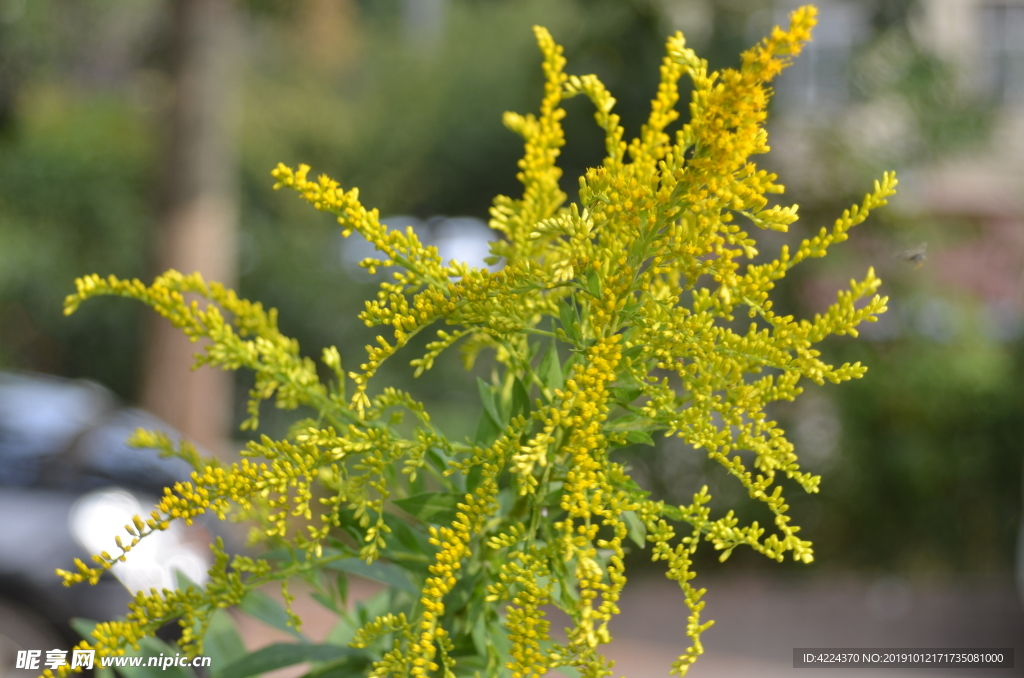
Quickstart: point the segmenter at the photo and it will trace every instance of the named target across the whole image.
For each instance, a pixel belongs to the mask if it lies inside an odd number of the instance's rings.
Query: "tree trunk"
[[[240,34],[233,0],[173,0],[175,56],[173,79],[175,91],[170,118],[170,136],[164,159],[164,206],[156,260],[161,271],[173,268],[185,273],[200,272],[206,280],[216,280],[234,287],[236,276],[238,202],[236,136],[236,91]],[[212,453],[225,453],[232,413],[232,374],[206,367],[192,372],[193,354],[201,350],[201,344],[193,344],[161,317],[150,324],[142,382],[142,405]]]

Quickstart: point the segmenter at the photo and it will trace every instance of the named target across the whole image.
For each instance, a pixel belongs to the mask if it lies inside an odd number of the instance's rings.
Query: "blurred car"
[[[39,672],[15,669],[18,650],[70,649],[79,639],[67,622],[74,617],[104,620],[123,616],[134,591],[175,587],[179,573],[201,584],[211,561],[208,532],[199,524],[189,528],[173,522],[171,529],[148,536],[131,553],[126,562],[116,564],[95,587],[84,584],[65,588],[54,572],[57,568],[72,570],[75,557],[91,564],[90,555],[106,550],[115,553],[114,535],[130,540],[123,527],[137,514],[147,517],[163,488],[188,477],[192,469],[181,459],[161,458],[155,450],[129,447],[127,440],[137,428],[159,429],[178,439],[180,435],[160,420],[139,409],[121,406],[111,392],[95,383],[26,373],[0,373],[0,677]]]

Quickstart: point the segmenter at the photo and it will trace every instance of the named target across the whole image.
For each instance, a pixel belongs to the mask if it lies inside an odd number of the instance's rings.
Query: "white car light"
[[[176,588],[177,571],[195,583],[202,584],[207,580],[208,559],[198,546],[185,541],[183,528],[178,522],[172,522],[168,530],[156,532],[144,538],[129,553],[125,561],[117,563],[110,570],[131,592]],[[152,508],[143,508],[135,495],[119,488],[105,488],[82,496],[73,506],[69,515],[70,531],[80,545],[92,553],[106,551],[116,553],[115,536],[120,535],[124,544],[130,544],[133,537],[125,529],[135,515],[147,518]]]

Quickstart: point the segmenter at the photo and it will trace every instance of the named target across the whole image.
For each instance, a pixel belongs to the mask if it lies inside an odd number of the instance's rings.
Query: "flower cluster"
[[[711,72],[678,33],[669,39],[650,116],[635,139],[626,143],[613,98],[595,76],[567,76],[561,49],[544,29],[536,29],[546,81],[538,115],[507,114],[505,124],[524,139],[521,198],[497,197],[489,224],[501,236],[490,248],[499,272],[443,260],[411,230],[393,230],[327,175],[311,180],[309,167],[276,167],[276,182],[338,220],[346,238],[358,233],[380,253],[361,264],[368,269],[398,267],[359,316],[369,326],[388,326],[357,371],[344,372],[337,348],[326,349],[321,360],[337,379],[323,384],[312,361],[277,330],[275,314],[197,276],[168,272],[151,284],[92,276],[80,279],[66,306],[69,313],[94,295],[120,295],[142,300],[204,346],[199,364],[256,371],[246,427],[257,428],[260,402],[274,398],[279,407],[307,406],[317,413],[280,441],[265,437],[248,445],[243,461],[229,465],[200,459],[190,446],[140,432],[138,442],[184,458],[196,468],[191,480],[168,489],[152,516],[129,527],[134,542],[61,574],[67,584],[96,580],[148,533],[207,513],[251,521],[275,555],[255,560],[219,552],[206,587],[138,594],[125,621],[98,626],[91,643],[102,652],[119,653],[172,618],[184,626],[183,650],[199,653],[207,621],[215,610],[239,603],[256,586],[301,576],[342,615],[324,575],[348,572],[377,577],[392,586],[390,610],[364,623],[351,642],[372,676],[486,675],[528,678],[568,666],[591,678],[610,675],[612,665],[601,655],[626,579],[623,560],[630,541],[664,563],[692,614],[686,629],[691,644],[672,668],[681,676],[701,653],[703,590],[691,586],[693,554],[708,542],[724,559],[741,544],[774,559],[813,560],[812,548],[789,520],[782,481],[816,493],[820,478],[802,470],[793,446],[764,410],[770,402],[798,397],[802,380],[840,382],[864,375],[861,364],[829,365],[815,346],[829,335],[848,334],[886,309],[873,271],[838,294],[835,304],[810,321],[776,313],[769,293],[795,264],[824,254],[894,192],[896,178],[886,174],[863,201],[817,235],[759,264],[757,242],[741,224],[784,232],[797,216],[796,206],[771,205],[766,195],[783,192],[774,175],[756,167],[749,157],[768,150],[764,123],[772,79],[796,56],[814,24],[814,8],[803,8],[742,57],[741,68]],[[610,454],[618,447],[653,443],[652,433],[678,437],[718,462],[775,517],[773,528],[741,523],[733,512],[713,518],[706,488],[683,507],[651,501]],[[378,368],[418,333],[432,328],[437,336],[412,363],[417,375],[428,372],[440,353],[460,343],[469,365],[483,351],[492,351],[497,365],[492,383],[481,381],[482,412],[474,440],[452,441],[433,425],[423,405],[397,389],[371,390]],[[608,157],[580,178],[578,200],[567,204],[556,162],[564,142],[561,101],[581,94],[592,100]],[[564,644],[552,641],[542,607],[553,602],[573,620]],[[678,126],[679,80],[687,76],[693,84],[688,121]],[[735,319],[744,310],[752,321],[744,332]],[[412,414],[413,426],[400,426],[402,414]]]

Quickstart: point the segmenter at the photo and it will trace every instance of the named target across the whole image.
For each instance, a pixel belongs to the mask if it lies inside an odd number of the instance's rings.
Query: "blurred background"
[[[713,68],[727,67],[798,4],[782,0],[0,0],[0,365],[12,394],[0,399],[0,468],[22,469],[25,440],[71,416],[81,425],[40,455],[82,457],[82,433],[130,417],[156,416],[214,453],[229,455],[243,443],[237,430],[251,377],[188,369],[194,349],[137,303],[102,298],[66,319],[60,308],[76,277],[94,272],[148,280],[168,267],[203,273],[280,312],[280,324],[311,356],[336,343],[346,365],[358,365],[373,335],[354,318],[377,284],[355,264],[369,253],[355,241],[343,241],[335,223],[290,195],[271,191],[270,168],[304,162],[352,187],[392,225],[411,225],[444,255],[480,264],[488,249],[487,209],[495,193],[519,195],[515,175],[521,140],[500,125],[503,110],[535,111],[543,82],[530,26],[543,23],[566,48],[569,73],[597,73],[615,96],[628,134],[636,134],[648,111],[666,34],[679,29]],[[759,162],[777,172],[803,217],[788,235],[759,234],[765,255],[830,223],[885,170],[898,170],[901,193],[823,261],[809,262],[786,279],[777,305],[802,317],[823,311],[846,281],[875,266],[891,309],[858,340],[832,339],[823,350],[835,361],[860,360],[871,368],[863,381],[818,388],[770,413],[786,426],[808,468],[823,475],[822,493],[806,497],[789,487],[795,521],[814,542],[818,560],[811,566],[778,565],[741,551],[721,566],[711,553],[697,564],[715,626],[704,635],[709,654],[690,675],[791,675],[792,647],[1015,647],[1024,665],[1024,539],[1021,525],[1024,395],[1024,0],[825,0],[812,46],[778,81],[769,126],[772,151]],[[627,675],[665,676],[686,624],[680,598],[638,554],[612,654]],[[689,449],[671,440],[624,453],[640,482],[658,498],[680,502],[707,483],[718,509],[759,517],[738,486]],[[472,381],[453,354],[435,368],[445,379],[413,380],[406,361],[389,362],[379,381],[399,385],[426,400],[435,420],[455,438],[471,433],[478,407]],[[0,497],[47,497],[68,503],[112,480],[145,496],[144,482],[96,473],[60,481],[36,469],[0,475]],[[578,175],[604,155],[588,102],[567,102],[564,189],[573,196]],[[35,433],[14,433],[26,416],[25,379],[82,394],[72,416],[55,394],[27,411],[52,411]],[[0,526],[0,552],[45,550],[21,532],[11,512]],[[268,409],[264,425],[283,433],[292,415]],[[0,575],[27,567],[0,556]],[[24,618],[34,598],[11,602]]]

